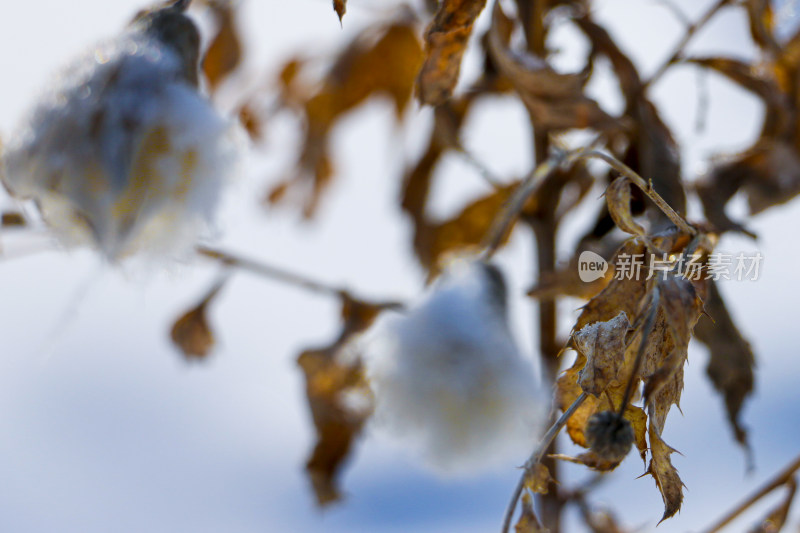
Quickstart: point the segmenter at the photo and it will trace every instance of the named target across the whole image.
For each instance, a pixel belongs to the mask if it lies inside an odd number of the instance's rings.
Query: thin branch
[[[201,256],[218,261],[227,266],[250,272],[263,277],[278,281],[316,293],[339,297],[348,292],[346,289],[326,284],[289,271],[282,268],[276,267],[221,251],[202,246],[200,246],[195,250]]]
[[[676,3],[671,0],[654,0],[654,2],[662,6],[671,12],[676,19],[681,22],[684,26],[688,27],[692,25],[691,20],[687,14]]]
[[[624,416],[625,411],[633,393],[635,385],[638,381],[637,376],[643,360],[648,338],[654,327],[658,312],[659,300],[659,290],[657,286],[653,288],[649,311],[642,329],[642,337],[639,344],[630,377],[627,383],[624,395],[617,416],[621,420]]]
[[[644,90],[661,78],[668,68],[679,60],[685,48],[699,30],[703,28],[716,14],[719,10],[729,4],[730,0],[717,0],[700,18],[697,22],[688,26],[683,37],[678,43],[669,57],[643,85]]]
[[[550,176],[558,167],[566,162],[572,153],[558,149],[553,151],[552,155],[546,160],[537,166],[532,173],[528,175],[518,187],[507,205],[494,220],[490,228],[484,243],[484,256],[487,260],[492,257],[499,247],[508,231],[521,213],[529,197],[535,192],[542,182]]]
[[[626,177],[646,194],[667,217],[683,232],[692,236],[696,235],[697,231],[660,196],[653,188],[651,182],[646,181],[638,174],[626,165],[612,156],[596,150],[588,150],[577,154],[577,158],[593,158],[602,160]]]
[[[469,165],[475,169],[479,175],[483,178],[485,182],[495,189],[499,189],[503,187],[502,180],[497,177],[487,166],[475,157],[472,153],[462,146],[460,145],[455,148],[455,153],[465,161]]]
[[[603,161],[626,177],[646,194],[667,217],[683,232],[694,237],[698,232],[660,196],[653,188],[651,183],[646,181],[632,169],[612,156],[597,150],[590,145],[579,149],[571,150],[555,149],[549,158],[542,163],[518,186],[511,199],[505,207],[494,220],[485,239],[483,257],[487,259],[491,258],[499,247],[510,228],[520,215],[530,196],[535,192],[542,182],[561,166],[569,167],[579,159],[598,159]]]
[[[798,456],[771,480],[747,499],[741,503],[713,526],[706,530],[707,533],[716,533],[731,522],[760,499],[774,490],[790,482],[794,473],[800,469],[800,456]]]
[[[548,430],[541,440],[537,448],[526,462],[524,466],[524,471],[514,491],[505,515],[502,528],[502,533],[508,533],[517,504],[525,485],[526,478],[533,467],[540,463],[546,452],[557,435],[573,414],[582,404],[588,396],[584,391],[561,416]]]

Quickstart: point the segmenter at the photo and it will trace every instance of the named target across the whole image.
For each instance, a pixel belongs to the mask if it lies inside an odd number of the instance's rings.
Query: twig
[[[646,181],[632,169],[612,156],[595,149],[592,145],[569,151],[555,149],[550,157],[542,163],[518,186],[511,199],[505,207],[494,220],[485,239],[483,257],[487,259],[491,258],[499,247],[509,229],[520,215],[528,199],[537,189],[542,182],[561,166],[569,166],[581,159],[598,159],[603,161],[626,177],[646,194],[667,217],[683,232],[694,237],[698,232],[660,196],[653,188],[651,183]]]
[[[588,396],[584,391],[548,430],[541,440],[537,448],[526,462],[524,466],[524,471],[514,491],[505,515],[502,528],[502,533],[508,533],[517,504],[525,485],[526,478],[533,467],[540,463],[550,445],[563,427]]]
[[[201,256],[221,262],[225,265],[247,271],[268,278],[279,281],[313,292],[339,297],[348,292],[346,289],[329,285],[283,269],[221,251],[202,246],[200,246],[195,250]]]
[[[518,187],[507,205],[494,220],[485,239],[484,254],[485,259],[491,258],[500,246],[506,233],[520,215],[530,195],[534,193],[542,182],[550,176],[556,169],[570,158],[571,152],[556,149],[549,158],[537,166],[532,173],[528,175]]]
[[[741,503],[729,513],[706,531],[708,533],[716,533],[731,522],[758,500],[772,491],[788,483],[796,471],[800,469],[800,456],[798,456],[771,480],[747,499]]]
[[[602,160],[627,178],[646,194],[667,217],[683,232],[692,236],[696,235],[697,231],[660,196],[653,188],[651,182],[647,182],[639,175],[629,167],[612,156],[596,150],[590,150],[588,151],[583,151],[576,157],[583,158],[593,158]]]
[[[661,78],[668,68],[679,59],[685,48],[697,32],[705,26],[716,14],[721,8],[726,6],[730,0],[717,0],[700,18],[697,22],[688,26],[683,37],[678,43],[669,57],[643,85],[642,88],[644,90]]]
[[[458,145],[455,150],[455,153],[459,156],[469,165],[474,168],[477,172],[485,181],[488,184],[495,189],[499,189],[503,187],[502,180],[497,177],[486,165],[479,160],[470,152],[462,146]]]
[[[648,338],[654,327],[658,312],[659,300],[659,290],[657,286],[652,289],[652,297],[649,311],[642,329],[642,337],[639,344],[630,377],[627,383],[624,395],[617,416],[620,421],[623,418],[625,411],[633,393],[635,384],[638,382],[637,375],[642,362],[644,358],[644,352],[647,345]]]
[[[671,0],[654,0],[654,2],[664,7],[672,13],[674,17],[687,27],[691,26],[691,20],[683,10],[676,3]]]

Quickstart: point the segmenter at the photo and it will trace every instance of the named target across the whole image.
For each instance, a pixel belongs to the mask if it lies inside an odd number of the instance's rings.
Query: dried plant
[[[745,220],[731,220],[725,206],[741,192],[753,217],[800,194],[800,34],[778,38],[772,4],[766,0],[718,0],[686,28],[684,37],[650,78],[645,78],[612,35],[593,17],[591,0],[444,0],[393,10],[327,58],[323,70],[309,58],[290,58],[270,85],[240,88],[234,76],[249,51],[240,35],[237,2],[210,0],[194,3],[216,28],[201,65],[212,99],[225,84],[238,95],[237,116],[257,149],[274,113],[287,112],[302,120],[303,134],[294,167],[264,195],[264,208],[298,204],[304,218],[316,217],[331,183],[339,178],[331,145],[334,128],[354,109],[376,96],[390,99],[398,126],[421,107],[432,107],[433,118],[421,156],[407,164],[398,205],[412,226],[410,247],[432,282],[429,294],[418,304],[363,298],[288,271],[203,245],[196,254],[225,266],[225,276],[173,325],[172,339],[188,360],[203,358],[213,349],[214,337],[205,313],[229,277],[248,272],[336,298],[341,304],[341,333],[327,346],[306,350],[297,357],[318,438],[305,466],[318,504],[325,506],[340,499],[340,473],[374,411],[396,418],[403,432],[423,435],[435,458],[471,445],[476,432],[482,432],[475,449],[490,456],[485,440],[510,438],[513,416],[539,418],[527,428],[540,433],[540,442],[529,456],[502,523],[502,532],[560,532],[564,507],[574,504],[591,532],[620,532],[624,508],[598,514],[589,504],[593,485],[571,490],[559,484],[559,461],[567,461],[607,475],[636,449],[663,500],[662,522],[678,512],[684,499],[683,482],[670,457],[675,451],[662,437],[669,415],[680,403],[689,343],[694,337],[709,349],[708,376],[725,403],[733,436],[745,449],[750,445],[739,411],[753,391],[755,356],[718,291],[715,246],[726,231],[752,235]],[[762,132],[751,148],[719,162],[702,178],[682,175],[681,148],[649,93],[665,72],[680,64],[717,72],[757,96],[765,105]],[[531,295],[538,310],[538,356],[554,394],[532,394],[521,403],[520,379],[529,379],[506,328],[506,299],[511,296],[492,258],[522,228],[529,228],[537,246]],[[499,96],[520,101],[529,116],[535,166],[526,177],[497,176],[462,145],[467,118],[477,103]],[[686,49],[698,31],[723,11],[740,11],[746,16],[760,59],[753,63],[729,57],[694,57]],[[492,190],[443,221],[430,214],[438,168],[449,153],[462,158],[486,180]],[[786,524],[800,462],[796,461],[709,530],[717,531],[768,492],[784,487],[788,494],[756,529],[777,532]],[[5,184],[13,194],[27,178],[51,179],[39,185],[37,200],[70,188],[49,176],[37,176],[44,156],[10,144]],[[573,72],[560,72],[551,63],[550,33],[555,23],[572,26],[591,44],[583,67]],[[570,261],[557,267],[556,246],[562,222],[587,203],[597,205],[598,218],[581,238]],[[585,90],[600,59],[610,64],[625,105],[619,114],[607,110]],[[401,313],[380,369],[373,368],[364,333],[384,334],[372,324],[386,313]],[[556,302],[567,295],[586,301],[566,341],[558,337]],[[466,87],[458,88],[462,59],[471,46],[482,59],[480,74]],[[573,457],[558,452],[555,441],[562,429],[584,452]],[[587,281],[578,275],[587,253],[606,269]],[[564,134],[578,129],[592,132],[593,141],[575,147]],[[75,206],[75,216],[98,231],[92,207]],[[687,219],[687,203],[694,198],[703,206],[703,217]],[[346,25],[347,0],[333,0],[335,15]],[[454,266],[466,258],[470,271],[451,283]],[[19,213],[4,213],[3,226],[24,225]],[[118,252],[99,235],[94,244],[113,257]],[[588,194],[598,183],[606,192],[601,202]],[[486,10],[488,27],[475,23]],[[145,194],[147,186],[141,184],[129,194]],[[122,170],[135,179],[136,165]]]

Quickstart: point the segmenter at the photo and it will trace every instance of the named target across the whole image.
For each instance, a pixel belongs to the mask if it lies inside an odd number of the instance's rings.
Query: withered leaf
[[[772,52],[781,49],[776,41],[774,36],[775,26],[774,14],[771,3],[767,0],[746,0],[744,3],[747,9],[751,36],[756,44],[763,50]]]
[[[601,457],[596,453],[591,450],[574,457],[562,454],[555,454],[550,457],[585,466],[593,470],[604,472],[613,471],[622,461],[611,461]]]
[[[507,26],[508,18],[503,12],[499,2],[495,2],[492,19],[492,24],[488,37],[488,50],[500,73],[509,79],[525,105],[535,126],[551,131],[560,131],[571,129],[593,128],[599,130],[619,128],[617,121],[602,110],[597,102],[585,96],[583,89],[589,73],[565,74],[558,73],[549,66],[544,59],[535,56],[512,52],[509,48]]]
[[[630,204],[631,200],[630,182],[625,176],[620,176],[613,181],[606,191],[606,196],[609,212],[616,225],[622,230],[633,235],[646,235],[646,230],[634,220]]]
[[[661,430],[656,423],[654,410],[652,406],[648,409],[649,421],[648,435],[650,443],[651,460],[647,472],[652,475],[661,494],[665,508],[662,521],[672,516],[680,509],[683,498],[683,484],[678,475],[677,469],[671,464],[670,455],[676,451],[661,440]]]
[[[353,352],[351,341],[360,333],[367,329],[382,311],[397,305],[392,303],[370,303],[357,299],[346,293],[341,293],[343,329],[334,343],[324,348],[306,350],[296,359],[306,379],[306,393],[317,434],[317,440],[306,467],[318,504],[324,506],[341,499],[337,478],[350,454],[352,448],[372,410],[371,396],[359,355]]]
[[[738,223],[730,219],[725,210],[726,203],[738,192],[742,191],[747,198],[751,214],[757,214],[773,206],[782,204],[792,199],[800,193],[800,156],[792,146],[782,141],[762,141],[732,161],[716,167],[705,177],[697,183],[697,192],[703,204],[706,216],[718,231],[734,230],[748,232]]]
[[[341,23],[346,12],[346,0],[333,0],[333,7],[339,19],[340,23]]]
[[[475,21],[486,4],[486,0],[441,0],[438,10],[425,35],[425,59],[417,79],[417,94],[422,104],[439,105],[449,99],[458,80],[461,62]]]
[[[224,286],[225,280],[215,285],[198,304],[178,318],[171,329],[170,336],[172,341],[181,351],[187,360],[200,360],[206,358],[215,344],[214,336],[208,322],[207,313],[208,308]]]
[[[537,463],[534,467],[526,471],[525,487],[533,493],[546,494],[549,492],[549,485],[554,481],[547,467],[543,464]]]
[[[598,396],[612,384],[619,385],[619,372],[624,360],[625,344],[627,334],[631,325],[625,312],[621,311],[617,316],[607,322],[597,322],[587,325],[572,335],[572,342],[576,350],[585,356],[587,360],[578,377],[579,386],[586,392]]]
[[[0,226],[5,228],[20,227],[24,227],[27,225],[27,221],[22,213],[14,211],[4,211],[0,217]]]
[[[522,496],[521,503],[522,512],[515,526],[515,533],[549,533],[549,530],[542,527],[534,511],[532,499],[529,493],[525,492]]]
[[[203,61],[203,70],[207,78],[212,91],[239,65],[242,57],[242,47],[235,21],[234,9],[230,2],[213,1],[209,4],[217,27],[217,31],[213,38]]]
[[[415,248],[421,263],[430,270],[435,270],[440,259],[451,252],[475,247],[482,243],[493,221],[515,190],[519,182],[514,182],[508,185],[503,186],[467,205],[452,218],[439,223],[427,222],[417,225],[415,237]]]
[[[329,135],[334,126],[345,114],[373,96],[384,95],[392,99],[398,119],[402,114],[411,97],[415,77],[422,59],[422,49],[416,35],[414,20],[402,18],[389,25],[365,30],[343,51],[316,91],[296,82],[298,71],[304,64],[295,59],[282,70],[280,83],[283,103],[300,113],[305,123],[305,136],[295,169],[288,178],[280,181],[267,195],[267,202],[273,204],[286,199],[289,188],[299,186],[303,192],[305,217],[310,218],[314,213],[323,193],[333,178],[334,167],[329,151]]]
[[[709,281],[708,294],[705,303],[706,316],[700,318],[695,329],[695,337],[708,347],[709,353],[709,360],[706,371],[716,390],[723,395],[729,421],[737,441],[747,448],[747,432],[738,419],[743,403],[752,393],[754,386],[754,375],[755,359],[751,346],[737,328],[725,305],[716,283]]]
[[[625,163],[654,185],[653,187],[677,213],[684,214],[686,206],[685,192],[681,181],[679,148],[669,129],[661,118],[657,108],[647,99],[644,85],[634,64],[604,28],[595,22],[588,15],[574,19],[577,25],[592,43],[593,49],[592,57],[596,54],[601,54],[608,58],[620,84],[621,90],[626,101],[625,116],[630,120],[625,134],[628,138],[629,145],[622,158]],[[670,223],[658,209],[650,209],[650,215],[660,228],[668,227]]]

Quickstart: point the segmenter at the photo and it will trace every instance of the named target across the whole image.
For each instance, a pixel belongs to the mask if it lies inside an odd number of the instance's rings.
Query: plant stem
[[[637,377],[642,362],[644,358],[644,352],[647,345],[647,340],[654,327],[659,307],[659,290],[657,286],[652,289],[652,297],[649,310],[642,329],[642,337],[639,344],[630,377],[627,383],[622,402],[619,408],[617,418],[622,419],[632,396],[635,386],[638,381]]]
[[[683,232],[692,236],[696,235],[697,231],[659,195],[647,181],[629,167],[612,156],[595,149],[591,145],[569,151],[558,149],[554,150],[550,157],[536,167],[532,173],[519,185],[506,206],[493,221],[484,243],[483,258],[487,259],[491,258],[500,246],[506,234],[520,215],[526,203],[530,197],[547,178],[561,165],[568,166],[580,159],[598,159],[603,161],[626,177],[646,194],[667,217]]]
[[[716,533],[731,522],[752,505],[764,496],[776,489],[790,482],[794,473],[800,469],[800,456],[798,456],[771,480],[762,487],[747,499],[740,504],[705,532],[709,533]]]
[[[584,392],[579,396],[548,430],[541,440],[537,448],[526,462],[524,466],[524,471],[514,491],[505,515],[502,528],[502,533],[508,533],[517,504],[525,485],[525,480],[531,469],[541,462],[551,444],[572,415],[582,404],[589,395]]]
[[[198,246],[195,251],[200,255],[220,262],[228,266],[247,271],[274,280],[281,282],[316,293],[339,297],[348,292],[344,288],[332,286],[283,269],[221,251],[202,246]]]
[[[643,83],[642,89],[643,91],[662,77],[669,67],[679,60],[685,48],[698,31],[704,27],[716,14],[720,9],[728,4],[730,0],[717,0],[700,18],[697,22],[688,26],[682,39],[678,42],[669,58],[663,63],[659,67],[653,75],[648,80]]]

